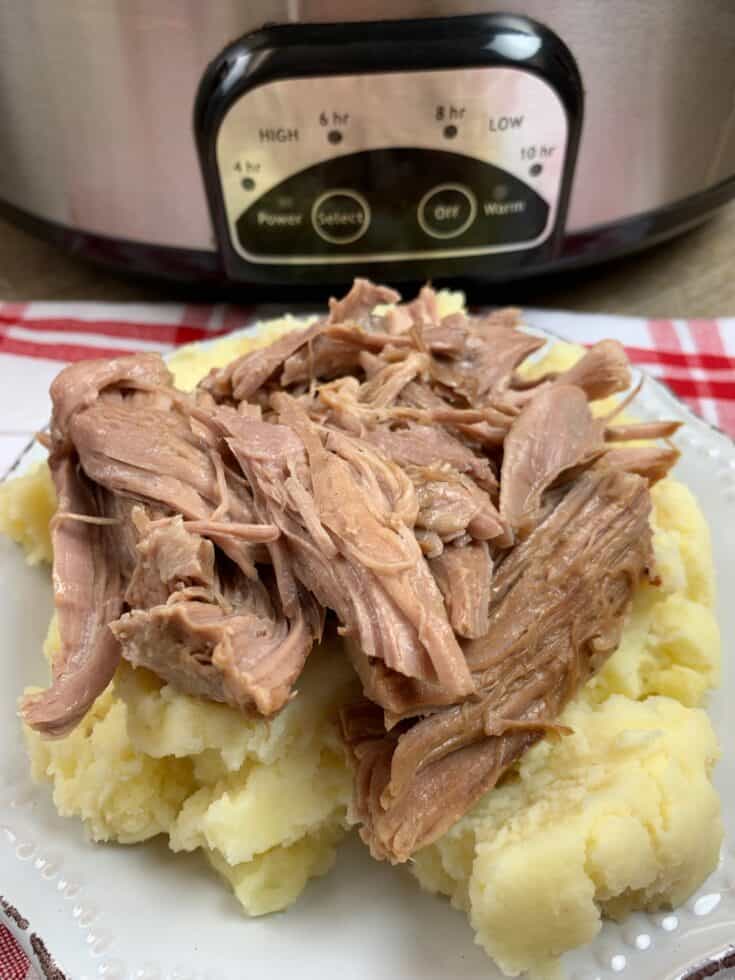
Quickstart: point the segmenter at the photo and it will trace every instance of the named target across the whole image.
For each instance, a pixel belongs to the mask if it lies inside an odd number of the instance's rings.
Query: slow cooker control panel
[[[196,99],[195,128],[218,242],[229,276],[268,281],[308,280],[316,267],[346,276],[372,262],[372,273],[431,275],[455,269],[465,272],[474,260],[528,263],[551,253],[560,239],[581,121],[582,88],[573,59],[561,41],[545,28],[526,19],[502,14],[376,24],[298,25],[269,29],[232,44],[209,68]]]
[[[567,136],[567,119],[557,93],[543,80],[516,68],[487,68],[282,80],[256,88],[235,102],[221,124],[217,141],[217,159],[232,245],[248,262],[299,264],[369,260],[397,261],[432,256],[476,255],[525,248],[542,242],[553,226],[564,164]]]

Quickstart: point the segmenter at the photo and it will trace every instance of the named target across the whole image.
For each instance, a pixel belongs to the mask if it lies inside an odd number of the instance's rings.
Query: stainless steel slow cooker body
[[[467,272],[476,279],[501,280],[604,258],[648,243],[697,222],[735,193],[735,3],[725,0],[505,0],[501,3],[472,0],[351,1],[275,0],[269,3],[184,0],[0,0],[0,122],[3,138],[0,196],[6,212],[87,255],[134,270],[183,279],[321,283],[349,277],[355,266],[395,280]],[[391,190],[389,170],[403,174],[403,184]]]

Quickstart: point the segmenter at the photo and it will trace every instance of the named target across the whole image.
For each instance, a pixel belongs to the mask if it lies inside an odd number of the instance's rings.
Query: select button
[[[477,205],[475,197],[470,190],[458,184],[444,184],[431,189],[420,201],[417,214],[419,223],[424,232],[434,238],[454,238],[468,229],[476,217]]]
[[[311,218],[314,229],[321,238],[328,242],[336,244],[348,244],[358,240],[366,231],[370,223],[370,207],[363,196],[352,190],[338,189],[326,192],[319,196],[312,207]]]

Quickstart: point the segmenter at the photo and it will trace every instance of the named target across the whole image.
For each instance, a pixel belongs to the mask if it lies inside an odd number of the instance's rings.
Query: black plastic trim
[[[571,52],[551,30],[527,18],[502,14],[490,14],[414,20],[308,25],[287,25],[265,28],[231,43],[206,69],[195,101],[194,130],[215,233],[228,278],[263,284],[331,283],[368,273],[374,278],[407,281],[460,275],[514,277],[549,261],[560,252],[582,122],[584,97],[581,78]],[[248,90],[278,79],[455,68],[484,66],[513,67],[541,77],[556,90],[567,114],[568,132],[564,171],[555,226],[549,238],[536,248],[487,256],[380,263],[356,259],[356,265],[265,265],[249,263],[236,252],[231,242],[216,159],[216,141],[219,128],[230,106]],[[528,46],[513,46],[519,36],[538,40],[534,53],[527,57]]]

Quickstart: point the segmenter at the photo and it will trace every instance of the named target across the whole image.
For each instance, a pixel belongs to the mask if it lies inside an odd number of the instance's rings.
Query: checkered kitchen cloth
[[[26,954],[18,944],[9,929],[4,925],[0,923],[0,980],[40,980],[38,972],[30,963]]]
[[[178,345],[215,337],[252,323],[279,315],[283,310],[273,306],[245,307],[171,304],[161,305],[32,302],[26,304],[0,303],[0,476],[7,471],[37,431],[46,424],[49,412],[48,385],[65,361],[143,351],[169,352]],[[579,343],[589,344],[608,337],[617,338],[626,347],[630,360],[666,384],[705,419],[735,437],[735,319],[660,320],[529,310],[525,320],[531,325]],[[36,973],[6,927],[0,924],[0,980],[35,980]]]

